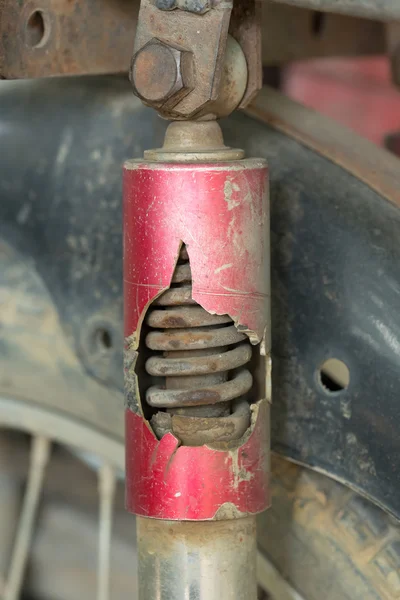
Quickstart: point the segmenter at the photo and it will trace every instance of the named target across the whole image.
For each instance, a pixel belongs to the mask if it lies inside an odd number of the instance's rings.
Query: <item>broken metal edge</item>
[[[244,443],[234,450],[220,450],[204,446],[178,446],[178,440],[170,433],[165,434],[161,440],[156,439],[141,416],[128,409],[126,413],[126,509],[139,516],[161,519],[193,521],[221,520],[253,515],[263,512],[270,504],[269,481],[270,460],[269,443],[269,413],[267,400],[261,400],[253,406],[253,428]]]
[[[147,313],[154,301],[170,288],[174,272],[177,266],[181,249],[185,245],[190,259],[190,252],[187,244],[181,239],[170,273],[170,283],[150,297],[139,317],[137,327],[124,341],[124,367],[125,407],[141,416],[156,440],[158,439],[150,423],[144,415],[142,399],[138,383],[138,375],[135,370],[139,348],[143,323]],[[265,358],[265,393],[261,399],[250,403],[250,425],[241,438],[233,440],[229,445],[229,449],[236,449],[247,441],[254,429],[255,423],[258,417],[258,407],[261,401],[266,401],[270,405],[272,396],[271,385],[272,361],[270,349],[270,329],[266,323],[263,336],[259,337],[256,331],[245,329],[246,325],[240,322],[237,316],[228,313],[233,322],[234,326],[247,336],[252,346],[259,346],[260,357]],[[192,298],[205,310],[211,314],[221,315],[228,314],[216,310],[211,310],[202,304],[202,300],[196,296],[193,290]],[[209,449],[222,449],[218,445],[204,444]],[[182,442],[170,432],[169,435],[173,436],[178,445]]]

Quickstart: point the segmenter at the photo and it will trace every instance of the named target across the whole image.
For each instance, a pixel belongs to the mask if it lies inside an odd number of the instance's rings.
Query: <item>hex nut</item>
[[[156,0],[155,4],[158,9],[161,10],[172,10],[177,7],[176,6],[176,0]]]
[[[175,8],[196,14],[203,14],[211,9],[211,0],[156,0],[155,4],[158,9],[166,11],[174,10]]]
[[[183,66],[183,60],[189,53],[175,48],[166,44],[155,38],[154,38],[146,44],[133,56],[130,73],[130,78],[135,94],[149,104],[162,104],[170,100],[175,96],[179,99],[180,95],[186,88],[182,72]]]
[[[210,0],[176,0],[177,6],[182,10],[197,14],[203,14],[211,9],[211,4]]]

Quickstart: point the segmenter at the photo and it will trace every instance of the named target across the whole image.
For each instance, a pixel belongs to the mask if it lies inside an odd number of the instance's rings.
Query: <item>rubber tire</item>
[[[259,547],[304,599],[309,600],[394,600],[400,597],[400,527],[383,511],[347,488],[323,475],[303,468],[276,457],[273,461],[272,508],[259,519]]]

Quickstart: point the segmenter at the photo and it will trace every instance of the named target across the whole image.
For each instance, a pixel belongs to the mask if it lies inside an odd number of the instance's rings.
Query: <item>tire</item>
[[[273,464],[272,508],[259,519],[259,547],[304,599],[309,600],[393,600],[400,598],[400,528],[386,513],[347,488],[325,476],[275,457]]]

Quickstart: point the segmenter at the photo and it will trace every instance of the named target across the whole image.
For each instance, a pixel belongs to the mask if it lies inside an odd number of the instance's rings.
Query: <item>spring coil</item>
[[[212,315],[200,306],[192,299],[191,274],[187,251],[183,246],[173,277],[171,287],[154,302],[146,317],[147,325],[152,329],[145,338],[146,347],[157,353],[146,360],[146,370],[148,374],[157,378],[161,378],[160,383],[149,388],[146,393],[147,403],[153,407],[166,410],[170,413],[196,417],[223,417],[231,414],[232,402],[242,397],[251,389],[253,380],[250,371],[244,366],[250,361],[252,352],[247,336],[237,330],[229,316]]]

